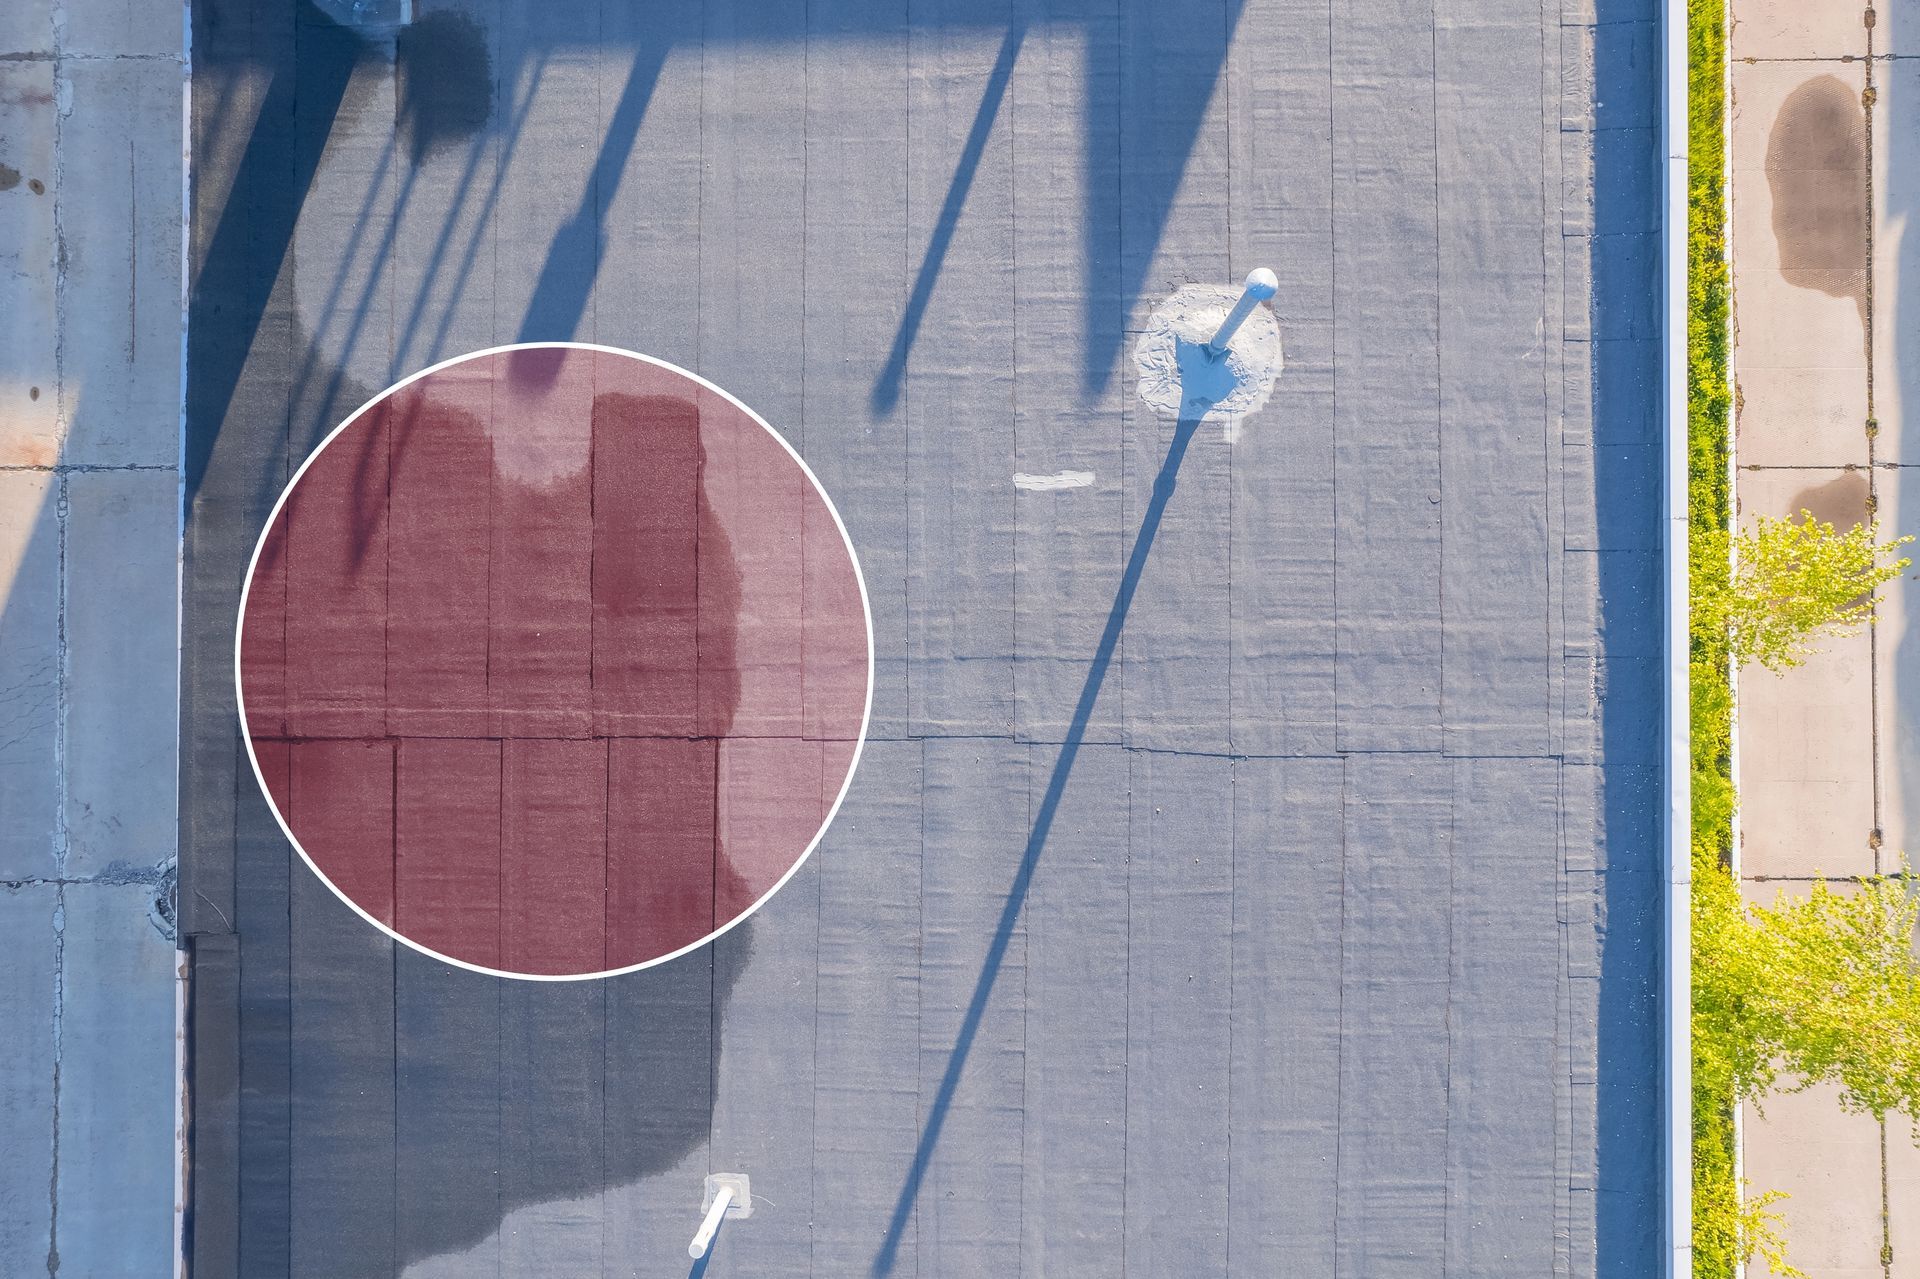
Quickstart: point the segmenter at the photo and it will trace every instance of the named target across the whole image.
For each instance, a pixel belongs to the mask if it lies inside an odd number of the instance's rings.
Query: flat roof
[[[417,7],[411,29],[354,29],[310,4],[196,0],[180,927],[195,949],[193,1250],[202,1274],[663,1274],[682,1264],[708,1172],[748,1173],[756,1211],[722,1230],[712,1274],[1657,1274],[1662,1263],[1662,478],[1658,34],[1653,3],[1413,7],[1078,5],[712,2],[645,17],[603,0],[471,0]],[[286,480],[322,435],[392,382],[442,358],[509,342],[569,338],[637,350],[699,372],[755,408],[805,456],[846,521],[872,604],[877,675],[867,746],[842,810],[808,865],[741,929],[661,967],[592,983],[526,983],[454,968],[396,945],[347,909],[296,859],[247,768],[233,705],[233,624],[247,556]],[[1232,283],[1254,266],[1272,267],[1286,366],[1267,405],[1233,431],[1160,420],[1134,397],[1133,343],[1155,305],[1187,282]],[[1075,487],[1016,487],[1013,475],[1090,474]]]

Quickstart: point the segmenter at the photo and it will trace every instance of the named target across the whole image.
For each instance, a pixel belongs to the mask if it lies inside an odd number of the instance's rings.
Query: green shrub
[[[1911,948],[1920,909],[1906,875],[1868,877],[1853,894],[1837,893],[1818,880],[1804,899],[1779,894],[1772,906],[1748,906],[1717,859],[1696,852],[1691,918],[1694,942],[1692,1033],[1694,1072],[1694,1260],[1696,1276],[1729,1274],[1737,1264],[1759,1256],[1776,1276],[1805,1276],[1788,1264],[1776,1190],[1751,1195],[1734,1171],[1731,1108],[1822,1083],[1837,1084],[1841,1108],[1882,1118],[1892,1110],[1920,1116],[1920,964]]]
[[[1696,575],[1691,585],[1691,636],[1696,661],[1723,667],[1756,663],[1776,673],[1800,664],[1813,649],[1813,639],[1823,634],[1850,635],[1871,621],[1873,592],[1878,586],[1899,576],[1912,561],[1895,557],[1899,547],[1914,540],[1910,536],[1877,545],[1875,527],[1862,524],[1842,533],[1803,510],[1799,520],[1782,520],[1761,516],[1753,527],[1732,538],[1732,572],[1718,569]],[[1695,532],[1692,541],[1705,560],[1717,566],[1727,563],[1730,538],[1723,528]]]
[[[1729,523],[1726,426],[1733,402],[1728,377],[1728,274],[1726,270],[1726,193],[1721,179],[1726,155],[1726,0],[1688,0],[1688,550],[1691,591],[1727,575],[1726,556],[1707,553],[1700,536],[1725,533]],[[1732,1279],[1754,1231],[1744,1228],[1740,1182],[1734,1173],[1734,1097],[1708,1087],[1696,1044],[1693,1050],[1693,1274],[1696,1279]],[[1732,881],[1726,869],[1734,835],[1734,758],[1731,750],[1734,695],[1726,664],[1702,659],[1695,629],[1690,718],[1693,746],[1693,886]]]
[[[1729,279],[1725,259],[1724,158],[1725,0],[1689,0],[1688,420],[1690,590],[1719,589],[1728,560],[1702,552],[1701,535],[1723,534],[1729,525],[1727,429],[1731,406],[1729,379]],[[1703,658],[1696,628],[1691,666],[1692,834],[1695,891],[1714,881],[1729,883],[1733,794],[1731,771],[1732,696],[1727,664]],[[1693,1066],[1693,1262],[1696,1279],[1732,1279],[1753,1232],[1744,1228],[1741,1186],[1735,1176],[1733,1098],[1707,1086],[1696,1043]]]
[[[1745,906],[1729,876],[1713,874],[1696,886],[1692,917],[1695,933],[1692,1030],[1697,1068],[1707,1088],[1741,1102],[1758,1102],[1771,1091],[1798,1091],[1821,1082],[1838,1085],[1841,1108],[1880,1119],[1893,1110],[1920,1117],[1920,966],[1912,947],[1920,910],[1904,875],[1867,877],[1850,893],[1838,893],[1818,879],[1804,898],[1779,894],[1771,906]]]

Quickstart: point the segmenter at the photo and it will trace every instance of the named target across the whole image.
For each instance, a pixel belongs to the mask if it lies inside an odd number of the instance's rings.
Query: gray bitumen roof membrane
[[[356,28],[303,0],[195,0],[181,923],[195,954],[192,1252],[196,1276],[679,1275],[710,1170],[751,1175],[755,1215],[723,1227],[707,1275],[1648,1276],[1659,1267],[1659,680],[1655,10],[1646,0],[1136,2],[417,0],[413,28]],[[516,983],[440,965],[364,925],[294,857],[247,770],[233,708],[231,625],[253,539],[290,472],[331,426],[394,380],[443,357],[513,341],[566,337],[640,350],[705,374],[762,412],[808,458],[848,524],[871,593],[877,664],[870,741],[842,811],[806,868],[743,928],[666,966],[596,983]],[[1150,311],[1183,283],[1275,269],[1286,371],[1239,435],[1160,420],[1133,398],[1131,344]],[[1013,474],[1092,473],[1078,488],[1016,489]]]

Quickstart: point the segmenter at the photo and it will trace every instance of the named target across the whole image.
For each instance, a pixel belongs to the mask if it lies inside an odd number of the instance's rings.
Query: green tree
[[[1712,1119],[1714,1112],[1703,1113],[1697,1103],[1694,1115],[1693,1261],[1695,1279],[1715,1279],[1736,1274],[1739,1266],[1759,1258],[1775,1279],[1809,1279],[1787,1261],[1782,1215],[1771,1206],[1787,1196],[1777,1190],[1748,1194],[1745,1179],[1735,1177],[1731,1143],[1720,1140],[1715,1124],[1702,1125],[1702,1118]],[[1696,1103],[1703,1097],[1696,1091]]]
[[[1753,527],[1732,537],[1722,528],[1696,531],[1691,552],[1704,564],[1725,564],[1732,549],[1732,573],[1704,572],[1692,584],[1692,630],[1696,660],[1741,665],[1756,662],[1776,673],[1800,664],[1813,650],[1813,638],[1822,633],[1848,635],[1871,621],[1873,590],[1909,568],[1911,560],[1894,555],[1912,536],[1877,545],[1874,525],[1858,525],[1843,533],[1803,510],[1797,520],[1760,517]]]
[[[1906,867],[1899,875],[1867,877],[1850,893],[1837,892],[1818,879],[1804,899],[1779,894],[1772,906],[1745,905],[1731,876],[1710,859],[1697,857],[1692,903],[1694,946],[1692,1030],[1696,1094],[1759,1105],[1770,1092],[1796,1092],[1823,1082],[1838,1085],[1841,1108],[1882,1119],[1892,1110],[1920,1119],[1920,964],[1913,947],[1920,911]],[[1773,1191],[1743,1198],[1729,1168],[1696,1190],[1696,1250],[1728,1262],[1761,1256],[1777,1275],[1800,1275],[1786,1263],[1779,1216],[1769,1208],[1783,1196]],[[1696,1133],[1696,1157],[1719,1162],[1718,1149],[1702,1149]]]
[[[1869,880],[1855,897],[1836,894],[1821,882],[1805,900],[1778,899],[1772,908],[1745,906],[1726,861],[1734,802],[1730,768],[1733,698],[1728,669],[1753,662],[1779,673],[1803,662],[1821,634],[1851,634],[1872,621],[1873,591],[1911,566],[1897,552],[1911,537],[1880,544],[1871,525],[1841,533],[1804,510],[1796,520],[1761,519],[1737,537],[1697,513],[1692,523],[1691,640],[1694,812],[1693,960],[1694,1262],[1697,1277],[1721,1279],[1757,1258],[1782,1279],[1806,1279],[1787,1259],[1779,1190],[1752,1191],[1733,1169],[1732,1112],[1741,1103],[1759,1104],[1768,1092],[1838,1082],[1844,1106],[1878,1115],[1920,1106],[1920,972],[1910,951],[1917,910],[1902,878]]]
[[[1865,877],[1853,893],[1836,892],[1820,879],[1803,899],[1780,894],[1772,906],[1744,905],[1729,877],[1717,874],[1695,887],[1694,923],[1697,933],[1693,1029],[1709,1085],[1742,1101],[1758,1101],[1771,1091],[1798,1091],[1817,1083],[1836,1083],[1842,1108],[1880,1118],[1895,1110],[1920,1119],[1920,966],[1913,949],[1920,908],[1905,875]]]

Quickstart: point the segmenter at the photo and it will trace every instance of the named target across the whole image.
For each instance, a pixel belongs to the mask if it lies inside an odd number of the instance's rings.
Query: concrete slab
[[[1776,1188],[1791,1196],[1774,1208],[1782,1214],[1790,1261],[1805,1272],[1826,1279],[1884,1279],[1879,1256],[1881,1233],[1878,1195],[1864,1192],[1865,1187],[1878,1186],[1880,1127],[1869,1117],[1840,1112],[1833,1087],[1822,1086],[1797,1094],[1773,1096],[1764,1103],[1764,1116],[1749,1106],[1744,1112],[1745,1174],[1755,1189]],[[1764,1267],[1754,1266],[1749,1273],[1765,1273]]]
[[[1730,69],[1729,147],[1736,205],[1765,215],[1757,225],[1773,227],[1776,255],[1758,259],[1784,268],[1806,270],[1865,267],[1863,190],[1846,185],[1861,180],[1867,161],[1865,125],[1865,63],[1759,64],[1736,62]],[[1760,246],[1756,237],[1750,235],[1740,254]],[[1831,216],[1827,225],[1817,225],[1820,212]]]
[[[173,849],[175,566],[180,349],[181,17],[165,0],[23,0],[0,13],[0,408],[0,814],[0,930],[10,946],[0,985],[0,1151],[0,1254],[9,1273],[158,1274],[170,1268],[175,1226],[175,949],[158,866]],[[152,492],[144,520],[99,495],[130,486]],[[90,470],[133,462],[166,469],[135,473]],[[146,806],[148,818],[131,821],[128,803]]]
[[[57,1240],[61,1271],[90,1275],[149,1274],[162,1271],[173,1250],[174,1096],[173,1060],[174,1010],[171,997],[177,952],[149,915],[156,889],[153,884],[96,882],[65,885],[59,1032],[61,1105],[58,1110]]]
[[[67,867],[70,874],[97,873],[117,863],[147,867],[172,856],[176,842],[177,704],[177,648],[169,621],[176,611],[177,479],[172,471],[119,471],[76,472],[67,478],[68,513],[65,542],[66,650],[67,695],[65,701]]]
[[[53,18],[54,0],[19,0],[0,12],[0,51],[11,53],[43,53],[52,51],[55,41]]]
[[[1811,874],[1816,868],[1835,875],[1863,873],[1874,869],[1869,837],[1874,825],[1873,748],[1873,635],[1826,640],[1805,665],[1779,675],[1754,666],[1741,674],[1740,696],[1742,868],[1747,875],[1793,876]],[[1782,519],[1805,509],[1843,529],[1865,519],[1870,472],[1797,468],[1739,472],[1740,513],[1746,523],[1759,514]]]
[[[54,876],[57,865],[58,764],[56,746],[60,652],[60,478],[48,472],[0,471],[0,725],[0,808],[8,817],[0,826],[0,879]]]
[[[1868,53],[1869,30],[1862,16],[1868,6],[1863,0],[1736,0],[1729,5],[1732,27],[1728,53],[1733,60],[1863,57]]]
[[[1741,868],[1747,876],[1851,875],[1872,872],[1875,863],[1870,838],[1874,823],[1872,709],[1870,637],[1862,635],[1836,641],[1801,667],[1777,676],[1758,667],[1744,671],[1740,683],[1739,735],[1741,750]]]
[[[43,1266],[51,1243],[51,1183],[54,1143],[54,1089],[55,913],[58,901],[58,887],[45,883],[0,887],[0,933],[8,942],[7,962],[0,965],[0,1009],[4,1010],[10,1033],[0,1037],[0,1147],[7,1155],[0,1163],[0,1254],[13,1266]]]
[[[59,439],[56,352],[57,326],[46,321],[55,314],[57,173],[54,158],[56,123],[53,65],[52,61],[0,61],[0,169],[0,205],[9,231],[0,241],[0,466],[46,466],[57,456]],[[0,24],[18,20],[10,7]]]
[[[1759,515],[1779,519],[1799,516],[1803,510],[1843,531],[1871,518],[1886,519],[1886,509],[1871,505],[1876,473],[1866,468],[1797,467],[1743,468],[1737,473],[1737,513],[1744,526],[1750,526]]]
[[[65,436],[64,464],[172,466],[177,460],[180,383],[181,70],[172,59],[75,59],[62,64],[67,117],[85,124],[63,130],[59,197],[64,325],[61,402]],[[137,5],[128,12],[165,11],[162,5]]]
[[[180,72],[179,58],[184,42],[183,15],[177,6],[145,0],[61,0],[63,53],[122,59],[130,57],[150,57],[170,61],[177,85]]]
[[[1742,463],[1840,464],[1866,461],[1866,130],[1859,99],[1866,85],[1863,65],[1735,64],[1731,137],[1734,190],[1731,220],[1735,257],[1736,379],[1741,395],[1738,444]]]
[[[1736,367],[1737,408],[1735,449],[1739,464],[1763,466],[1811,465],[1827,467],[1866,464],[1869,452],[1867,379],[1860,367],[1782,367],[1743,363]]]
[[[1852,298],[1833,298],[1805,288],[1785,278],[1775,264],[1741,264],[1735,268],[1736,303],[1743,317],[1736,338],[1736,363],[1742,375],[1751,370],[1779,369],[1795,372],[1809,369],[1829,378],[1845,372],[1864,378],[1867,362],[1859,303]],[[1743,448],[1772,427],[1766,406],[1741,414]],[[1752,219],[1751,210],[1735,216],[1735,235],[1739,238]],[[1777,327],[1760,317],[1766,313],[1779,314],[1784,311],[1793,317]],[[1864,421],[1858,424],[1864,437]]]

